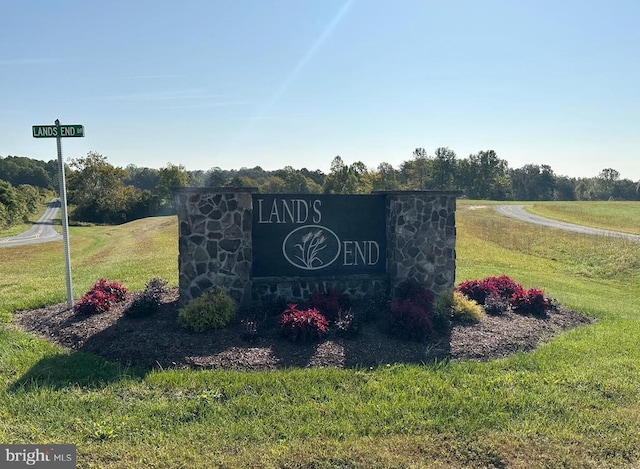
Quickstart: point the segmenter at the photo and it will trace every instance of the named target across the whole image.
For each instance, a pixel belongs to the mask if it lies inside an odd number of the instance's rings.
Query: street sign
[[[32,128],[32,133],[34,138],[54,138],[58,137],[58,126],[60,131],[60,137],[84,137],[84,129],[83,125],[59,125],[61,126],[51,125],[34,125]]]
[[[84,127],[81,125],[61,125],[59,120],[55,119],[55,125],[36,125],[32,126],[32,134],[34,138],[56,138],[58,162],[58,168],[60,189],[61,209],[62,215],[61,219],[62,225],[64,253],[66,270],[67,304],[70,310],[73,306],[72,278],[68,226],[68,222],[65,175],[62,153],[61,137],[84,137]]]

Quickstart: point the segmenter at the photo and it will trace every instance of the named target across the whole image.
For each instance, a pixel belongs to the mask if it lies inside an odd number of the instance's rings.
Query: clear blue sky
[[[55,140],[31,138],[31,125],[61,122],[85,125],[86,138],[62,140],[65,159],[82,156],[91,150],[104,154],[112,164],[160,167],[170,162],[194,169],[254,167],[277,169],[288,165],[328,171],[332,158],[340,154],[347,164],[358,160],[373,168],[384,161],[397,167],[417,147],[425,147],[431,155],[438,146],[449,146],[460,158],[491,148],[514,169],[528,163],[549,164],[557,174],[591,178],[604,168],[616,168],[624,178],[640,181],[640,1],[554,1],[305,0],[98,1],[60,0],[0,0],[0,155],[18,155],[47,160],[55,158]]]

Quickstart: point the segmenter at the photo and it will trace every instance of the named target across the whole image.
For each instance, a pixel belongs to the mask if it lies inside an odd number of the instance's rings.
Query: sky
[[[229,169],[260,166],[268,171],[288,166],[328,172],[332,159],[339,154],[347,164],[360,160],[372,169],[383,161],[397,167],[420,146],[432,155],[437,147],[449,147],[461,158],[491,148],[514,169],[527,164],[549,164],[558,176],[595,177],[603,168],[615,168],[623,178],[640,181],[640,3],[636,0],[553,1],[487,0],[209,0],[156,1],[0,0],[0,155],[26,156],[43,160],[56,159],[56,140],[31,137],[33,124],[84,124],[86,137],[62,140],[65,161],[96,150],[117,166],[163,167],[170,163],[184,165],[188,170]]]

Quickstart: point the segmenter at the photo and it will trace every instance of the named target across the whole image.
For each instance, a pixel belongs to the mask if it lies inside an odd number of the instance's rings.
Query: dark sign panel
[[[253,273],[254,277],[277,276],[327,276],[351,274],[385,273],[386,253],[385,195],[367,195],[253,194]]]

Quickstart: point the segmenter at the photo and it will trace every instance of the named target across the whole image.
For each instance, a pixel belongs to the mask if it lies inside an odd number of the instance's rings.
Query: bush
[[[433,325],[428,313],[422,306],[414,303],[410,300],[396,300],[391,303],[388,313],[388,330],[391,334],[404,339],[408,339],[420,341],[426,338],[433,330]]]
[[[279,321],[284,335],[294,342],[308,342],[322,337],[328,330],[328,322],[325,316],[316,309],[312,308],[304,310],[297,310],[297,304],[290,304],[287,310],[282,313]]]
[[[373,297],[358,300],[352,309],[353,313],[361,323],[371,323],[378,320],[383,312],[387,310],[389,306],[389,298],[383,293],[379,293]]]
[[[457,288],[457,292],[461,293],[471,300],[473,300],[479,304],[483,304],[487,296],[499,296],[499,293],[494,285],[483,280],[469,280],[460,283]]]
[[[544,291],[534,288],[528,290],[515,293],[511,298],[511,304],[515,313],[526,315],[545,316],[547,311],[552,308],[552,301],[544,296]]]
[[[258,337],[258,324],[257,320],[253,319],[245,319],[241,321],[243,327],[243,331],[241,335],[242,339],[249,342],[254,342]]]
[[[453,290],[448,290],[439,294],[435,299],[433,303],[433,325],[435,330],[442,333],[446,332],[450,329],[452,311],[454,302],[453,297]]]
[[[506,275],[503,275],[499,277],[487,277],[484,281],[489,283],[493,285],[497,291],[500,298],[508,301],[513,295],[513,294],[518,293],[524,290],[523,286]]]
[[[508,300],[516,293],[524,291],[522,285],[505,275],[498,277],[489,277],[479,280],[470,280],[459,283],[457,290],[469,298],[476,301],[479,304],[485,304],[488,297],[496,297]]]
[[[314,308],[320,311],[328,320],[333,321],[337,320],[341,310],[346,310],[350,308],[351,304],[350,300],[348,296],[335,290],[328,290],[325,292],[321,292],[317,290],[310,295],[309,301],[311,308]]]
[[[355,337],[359,333],[360,329],[360,324],[358,319],[352,314],[350,310],[345,311],[339,311],[338,318],[335,322],[336,330],[336,334],[341,337],[350,338]]]
[[[398,287],[398,298],[404,300],[408,300],[415,304],[420,306],[427,311],[431,310],[435,296],[433,292],[414,280],[408,280],[401,283]]]
[[[453,320],[465,323],[474,323],[478,322],[482,319],[484,312],[482,307],[474,300],[469,298],[459,291],[455,291],[453,294],[453,299],[452,316]]]
[[[433,303],[435,296],[432,292],[416,282],[412,281],[407,281],[398,286],[399,298],[391,302],[391,304],[387,312],[387,328],[390,333],[400,338],[421,341],[431,334],[435,330],[433,322]]]
[[[554,307],[552,299],[544,297],[544,291],[534,288],[527,290],[520,284],[505,275],[498,277],[487,277],[481,280],[470,280],[463,282],[457,287],[456,291],[461,293],[480,304],[484,305],[484,310],[489,314],[497,315],[505,313],[511,307],[515,313],[526,315],[544,316],[546,312]]]
[[[213,329],[218,329],[227,326],[235,315],[235,307],[233,301],[224,290],[218,287],[213,287],[199,297],[194,299],[179,311],[179,319],[182,325],[195,331],[200,332]]]
[[[127,288],[117,282],[110,282],[102,278],[89,289],[74,306],[74,312],[77,314],[83,314],[90,315],[102,313],[109,311],[113,305],[126,300],[127,296]]]
[[[124,314],[130,317],[141,317],[148,316],[157,312],[162,304],[162,294],[166,291],[167,281],[157,278],[153,278],[147,283],[144,291],[137,297],[133,301],[129,307],[124,312]]]
[[[276,296],[261,308],[263,312],[264,318],[266,321],[267,317],[275,317],[281,315],[282,313],[287,307],[290,302],[285,298],[278,296]]]
[[[497,295],[490,295],[485,299],[484,308],[485,312],[490,315],[501,315],[505,313],[509,310],[510,306],[509,300]]]

